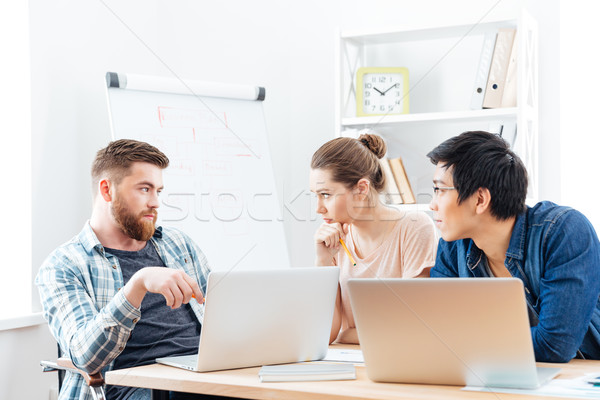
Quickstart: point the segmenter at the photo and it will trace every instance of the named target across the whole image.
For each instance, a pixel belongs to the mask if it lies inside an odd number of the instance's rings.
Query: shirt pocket
[[[183,270],[191,276],[195,278],[195,273],[193,265],[193,261],[191,256],[187,251],[179,253],[173,260],[174,264],[173,267],[179,269]]]

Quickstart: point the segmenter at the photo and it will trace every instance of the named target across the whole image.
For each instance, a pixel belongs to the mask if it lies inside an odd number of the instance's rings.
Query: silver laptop
[[[274,270],[236,271],[214,271],[208,276],[205,310],[197,355],[160,358],[155,360],[160,363],[200,372],[323,359],[327,353],[338,283],[339,267],[307,267]]]
[[[480,386],[488,387],[534,389],[558,375],[560,368],[536,368],[522,281],[515,278],[426,278],[422,279],[349,279],[349,294],[368,376],[373,381],[413,383]]]

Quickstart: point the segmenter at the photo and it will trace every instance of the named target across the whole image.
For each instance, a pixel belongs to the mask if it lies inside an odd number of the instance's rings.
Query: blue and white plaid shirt
[[[113,361],[123,350],[132,331],[141,316],[140,309],[133,306],[120,290],[123,286],[123,279],[118,259],[105,251],[88,222],[78,235],[52,252],[41,267],[35,281],[39,290],[45,316],[53,335],[60,345],[63,354],[70,358],[77,367],[91,374],[112,369]],[[210,269],[205,256],[189,237],[175,229],[158,227],[154,235],[150,240],[167,267],[184,270],[188,275],[196,279],[204,294]],[[73,400],[91,399],[91,394],[79,374],[67,372],[59,398]],[[202,323],[204,307],[193,300],[189,303],[198,320]]]

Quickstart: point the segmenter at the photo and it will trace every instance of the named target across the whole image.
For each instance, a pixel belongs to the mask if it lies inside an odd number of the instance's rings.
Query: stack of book
[[[409,180],[401,158],[394,158],[392,159],[384,158],[380,160],[385,177],[386,185],[384,192],[384,202],[388,204],[412,204],[417,203]]]
[[[516,29],[504,28],[495,33],[490,33],[485,35],[471,100],[471,109],[511,107],[516,107],[517,99],[517,50]]]

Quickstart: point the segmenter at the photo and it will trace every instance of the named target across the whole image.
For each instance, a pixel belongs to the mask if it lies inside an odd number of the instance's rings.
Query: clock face
[[[405,91],[404,84],[404,75],[397,73],[365,73],[362,79],[362,110],[364,114],[398,114],[403,112],[403,96]]]

